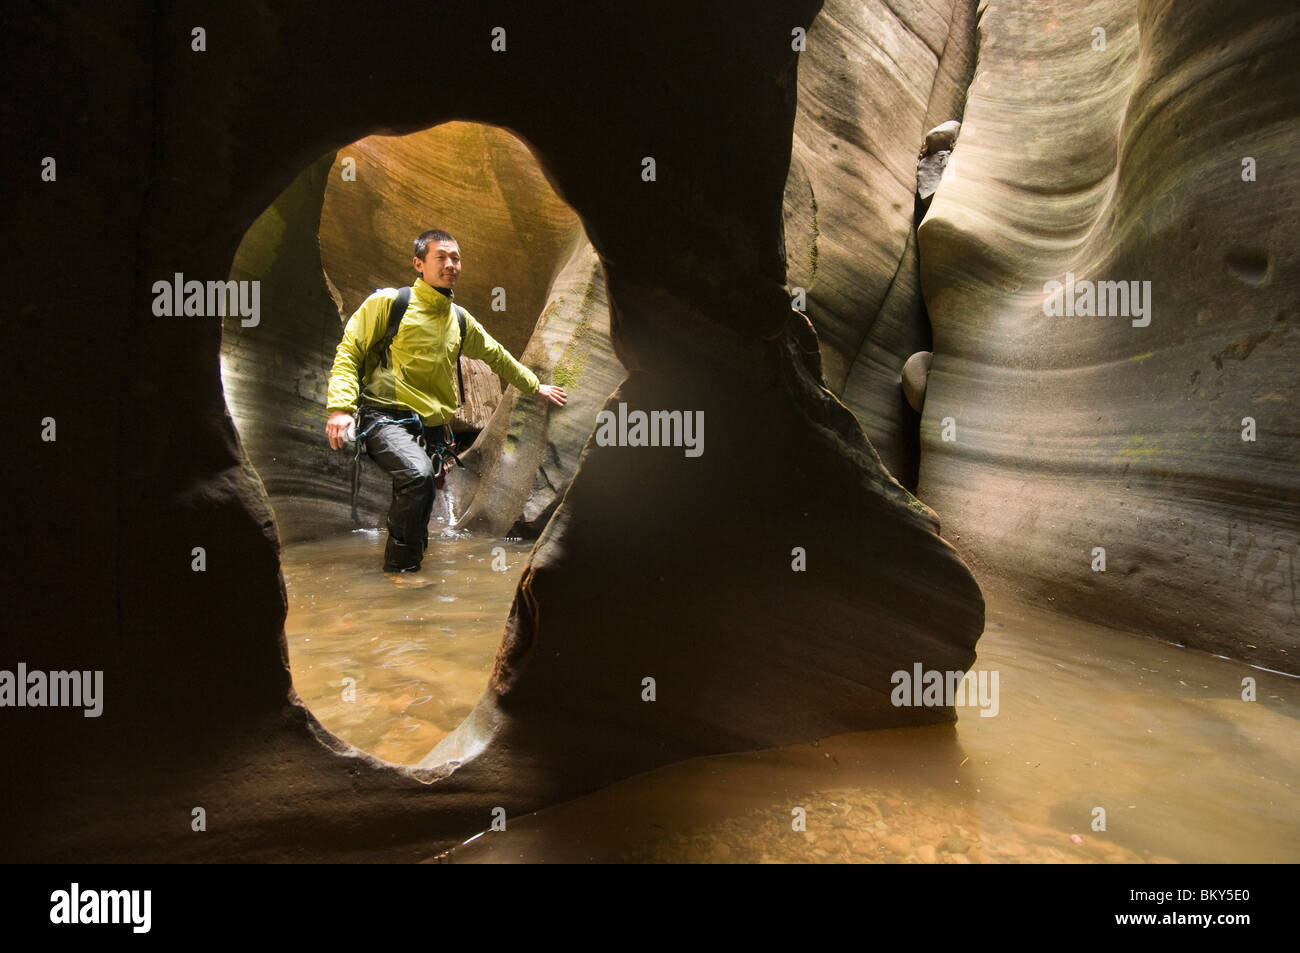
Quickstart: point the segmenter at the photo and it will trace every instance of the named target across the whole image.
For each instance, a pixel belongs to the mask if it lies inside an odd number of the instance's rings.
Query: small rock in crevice
[[[933,128],[927,133],[917,161],[917,197],[926,207],[939,185],[961,127],[961,123],[955,120],[950,120]]]

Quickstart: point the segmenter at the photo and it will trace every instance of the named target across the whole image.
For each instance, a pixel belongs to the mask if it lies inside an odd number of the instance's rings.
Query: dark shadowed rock
[[[209,37],[226,37],[199,58],[188,47],[193,11],[168,6],[133,18],[80,13],[59,29],[20,18],[12,25],[18,47],[82,71],[44,112],[13,113],[11,134],[77,155],[78,142],[113,135],[121,150],[84,166],[85,178],[66,208],[23,199],[16,211],[16,229],[118,233],[132,222],[130,252],[93,289],[97,320],[113,330],[94,349],[70,348],[66,368],[92,363],[113,372],[94,386],[114,397],[94,405],[100,424],[122,435],[115,468],[87,481],[84,455],[50,464],[83,484],[117,482],[122,492],[90,515],[109,526],[113,599],[67,591],[63,577],[23,578],[33,611],[12,650],[29,658],[55,641],[113,687],[105,718],[87,727],[25,717],[5,736],[7,758],[45,752],[39,777],[6,782],[6,802],[29,825],[12,854],[20,860],[414,858],[483,829],[499,806],[514,816],[681,757],[770,745],[871,726],[951,720],[952,709],[902,709],[889,705],[890,672],[914,661],[937,669],[967,668],[982,627],[981,593],[954,551],[937,536],[937,519],[888,475],[850,413],[814,377],[783,286],[781,204],[796,95],[796,57],[782,41],[817,6],[661,5],[652,11],[522,4],[510,12],[510,53],[504,59],[484,42],[501,13],[466,7],[452,24],[438,23],[439,69],[456,82],[455,106],[424,94],[431,40],[427,23],[397,9],[341,5],[322,17],[319,3],[227,12],[204,8]],[[488,692],[424,771],[398,771],[348,748],[317,725],[296,700],[286,663],[279,537],[265,487],[247,456],[221,392],[219,318],[167,318],[150,314],[150,283],[180,270],[197,278],[224,278],[249,225],[310,166],[370,133],[408,133],[452,119],[477,119],[517,131],[580,218],[605,268],[613,349],[631,373],[616,395],[636,407],[677,407],[705,414],[707,448],[697,459],[677,448],[593,447],[590,442],[524,571]],[[11,285],[17,309],[48,303],[49,245],[35,242],[32,268]],[[93,295],[74,280],[54,307],[46,346],[57,347],[81,332],[69,320]],[[54,506],[67,481],[57,475],[27,496],[36,513]],[[771,439],[796,463],[787,484],[770,479]],[[20,419],[39,419],[46,405],[22,394],[15,409]],[[210,820],[201,836],[189,830],[190,809],[203,804]],[[317,192],[315,181],[300,196],[300,236]],[[640,700],[645,677],[656,677],[659,701]],[[86,126],[77,126],[82,90],[91,90]],[[293,273],[310,266],[314,251],[294,252]],[[652,154],[659,173],[645,181],[641,159]],[[192,569],[194,547],[207,553],[205,572]],[[808,555],[808,571],[792,570],[797,548]],[[267,322],[264,334],[285,334],[289,323]],[[316,382],[285,414],[314,400]],[[365,81],[339,64],[366,63]],[[315,349],[327,338],[322,305]],[[283,393],[278,381],[266,384],[270,402]],[[275,373],[273,346],[258,346]]]

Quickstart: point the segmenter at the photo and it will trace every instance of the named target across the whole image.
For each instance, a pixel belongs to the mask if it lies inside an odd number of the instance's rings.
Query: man
[[[388,535],[383,568],[385,572],[410,572],[419,569],[423,557],[438,473],[429,455],[449,444],[449,425],[458,407],[456,364],[459,347],[467,357],[480,359],[522,392],[563,407],[568,396],[560,386],[540,384],[533,372],[519,363],[464,310],[466,328],[463,345],[452,297],[462,267],[459,245],[450,234],[434,228],[415,239],[413,265],[419,276],[412,287],[409,304],[391,343],[386,367],[371,349],[381,340],[398,289],[380,289],[365,300],[349,321],[337,349],[328,387],[326,432],[331,448],[340,450],[351,427],[365,433],[366,453],[393,477],[393,499],[387,519]]]

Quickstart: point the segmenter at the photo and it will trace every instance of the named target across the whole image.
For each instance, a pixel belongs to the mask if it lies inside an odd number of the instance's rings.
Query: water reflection
[[[460,723],[484,690],[529,544],[435,535],[418,574],[382,574],[383,535],[372,531],[359,531],[346,536],[284,547],[282,562],[289,602],[286,631],[295,688],[313,713],[333,734],[377,757],[399,764],[415,764]]]
[[[1297,680],[1108,629],[1060,618],[992,595],[976,667],[1000,671],[1000,713],[986,719],[973,707],[960,709],[957,725],[856,733],[787,748],[696,760],[663,768],[540,813],[512,820],[505,832],[491,832],[441,858],[455,862],[559,862],[614,861],[733,862],[1020,863],[1294,862],[1300,859],[1300,709]],[[1258,701],[1242,701],[1241,682],[1247,676],[1257,679]],[[1105,810],[1105,830],[1094,830],[1097,808]],[[807,830],[795,830],[799,807]]]
[[[988,592],[988,623],[975,668],[999,672],[999,714],[986,718],[974,707],[960,709],[958,725],[857,733],[776,750],[704,759],[669,766],[537,814],[510,819],[507,831],[489,833],[446,857],[456,862],[506,861],[1119,862],[1294,862],[1300,859],[1300,685],[1291,678],[1094,625],[1070,621]],[[295,687],[322,724],[349,742],[387,761],[414,765],[463,719],[484,689],[528,545],[494,540],[435,537],[421,573],[410,577],[381,574],[382,535],[358,532],[347,537],[286,547],[283,559],[290,604],[287,628]],[[1243,677],[1257,682],[1257,702],[1241,700]],[[344,678],[356,679],[356,701],[344,701]],[[505,571],[493,571],[494,546],[504,555]],[[1099,808],[1105,811],[1105,830],[1094,830]],[[796,809],[802,809],[805,830],[795,830]]]

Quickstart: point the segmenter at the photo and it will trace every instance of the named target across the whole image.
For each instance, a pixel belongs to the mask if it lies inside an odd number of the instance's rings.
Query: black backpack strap
[[[388,367],[390,347],[409,304],[412,289],[408,286],[400,289],[392,304],[384,334],[371,349],[371,353],[378,356],[380,366]],[[462,406],[465,402],[463,375],[460,359],[466,334],[466,311],[454,302],[452,306],[457,314],[460,336],[456,361],[460,400]]]
[[[392,342],[397,332],[401,321],[408,307],[412,290],[409,285],[400,289],[391,306],[384,335],[371,347],[371,353],[377,355],[380,366],[389,367],[389,350]]]
[[[463,379],[463,374],[460,360],[466,333],[466,313],[464,309],[457,305],[452,304],[457,313],[460,335],[460,342],[459,342],[456,362],[460,401],[461,406],[465,403],[465,395]]]

